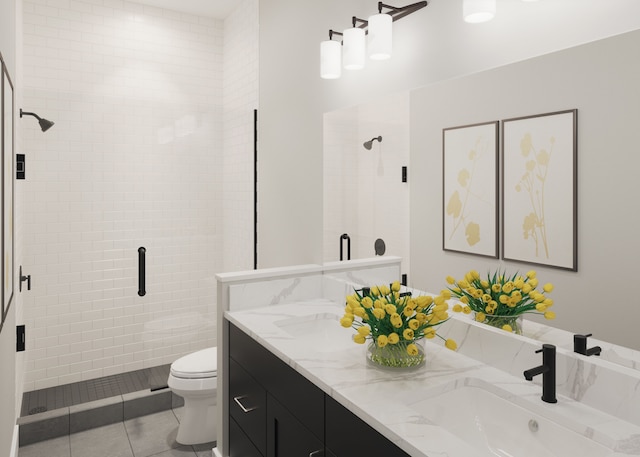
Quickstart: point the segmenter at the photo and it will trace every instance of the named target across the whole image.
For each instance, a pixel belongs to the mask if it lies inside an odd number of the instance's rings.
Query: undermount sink
[[[309,343],[315,352],[327,353],[344,350],[345,346],[351,343],[353,332],[341,326],[338,314],[324,313],[318,313],[318,314],[289,318],[274,322],[275,325],[294,338],[299,341],[301,346]]]
[[[430,419],[435,424],[442,427],[477,450],[479,456],[496,457],[565,457],[569,456],[592,457],[610,456],[612,450],[559,424],[495,394],[478,385],[462,385],[414,404],[413,408]]]

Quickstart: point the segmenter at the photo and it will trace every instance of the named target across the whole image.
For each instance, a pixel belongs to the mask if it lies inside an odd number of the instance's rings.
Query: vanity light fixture
[[[489,21],[496,15],[496,0],[463,0],[463,17],[465,22],[470,23],[480,23]]]
[[[368,35],[368,53],[371,60],[385,60],[391,58],[392,46],[392,24],[393,20],[390,14],[382,13],[382,7],[379,3],[379,14],[372,15],[368,19],[369,32]]]
[[[343,30],[343,65],[346,70],[358,70],[364,68],[366,57],[366,33],[364,29],[356,26],[357,21],[363,23],[366,27],[367,22],[354,16],[352,20],[353,27]]]
[[[334,34],[342,37],[342,33],[329,30],[329,40],[322,41],[320,46],[321,62],[321,77],[324,79],[336,79],[341,76],[342,60],[342,46],[340,42],[332,40]]]
[[[340,32],[329,30],[329,40],[321,42],[320,50],[321,56],[321,78],[326,79],[338,79],[341,75],[341,69],[336,67],[342,58],[342,67],[351,70],[364,68],[367,53],[372,60],[383,60],[391,58],[392,42],[392,23],[428,5],[428,1],[421,1],[416,3],[401,7],[397,7],[378,2],[378,14],[371,16],[366,20],[352,16],[352,27]],[[338,41],[333,41],[333,35],[338,35],[342,37],[342,47]],[[383,14],[383,9],[387,10]]]

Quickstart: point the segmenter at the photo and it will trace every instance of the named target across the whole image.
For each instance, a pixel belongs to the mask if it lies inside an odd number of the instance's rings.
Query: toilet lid
[[[212,347],[189,354],[180,358],[171,364],[171,375],[180,378],[187,378],[192,379],[214,377],[217,375],[217,347]]]

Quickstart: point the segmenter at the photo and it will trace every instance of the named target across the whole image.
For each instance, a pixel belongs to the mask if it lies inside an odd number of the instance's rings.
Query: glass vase
[[[381,348],[375,342],[371,342],[367,349],[367,358],[370,364],[379,367],[394,369],[412,369],[417,368],[425,364],[425,357],[424,348],[422,342],[413,342],[419,351],[416,355],[410,355],[407,351],[407,346],[411,343],[405,342],[400,342],[394,345],[388,344]]]
[[[507,330],[509,329],[504,327],[507,325],[511,328],[511,332],[522,336],[522,315],[512,316],[503,316],[491,315],[487,314],[483,322],[486,324],[502,330]]]

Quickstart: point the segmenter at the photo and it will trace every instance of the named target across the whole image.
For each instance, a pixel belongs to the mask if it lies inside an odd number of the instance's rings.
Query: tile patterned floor
[[[126,421],[73,434],[25,446],[19,448],[18,457],[176,457],[212,457],[212,449],[216,443],[209,443],[193,446],[186,446],[178,444],[175,440],[179,423],[182,416],[183,407],[131,419]]]

